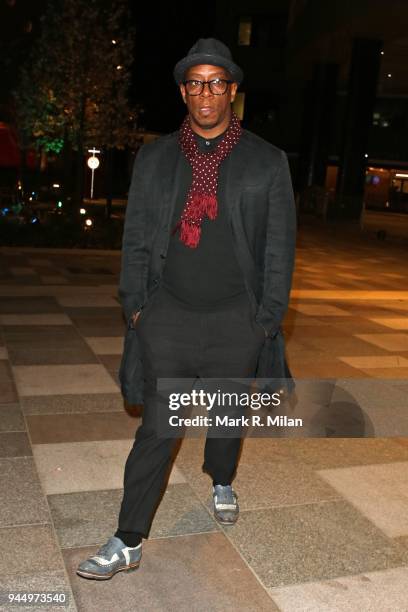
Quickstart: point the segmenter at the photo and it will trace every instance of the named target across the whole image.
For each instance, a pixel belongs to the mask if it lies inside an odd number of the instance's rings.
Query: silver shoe
[[[237,495],[230,485],[222,486],[224,485],[216,485],[213,488],[214,510],[214,517],[220,524],[229,525],[233,524],[237,521],[239,514],[239,507],[237,499]]]
[[[115,536],[109,538],[106,544],[102,545],[96,554],[78,565],[76,572],[79,576],[92,579],[103,580],[109,579],[119,571],[131,571],[138,568],[142,554],[142,542],[136,547],[127,547],[121,539]]]

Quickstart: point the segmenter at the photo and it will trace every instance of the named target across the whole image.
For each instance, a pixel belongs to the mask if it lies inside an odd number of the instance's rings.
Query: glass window
[[[235,99],[233,103],[233,109],[234,111],[237,115],[240,120],[243,120],[244,115],[245,97],[245,93],[243,92],[237,92]]]
[[[239,25],[238,40],[238,45],[245,46],[249,46],[251,43],[252,19],[249,17],[241,17]]]

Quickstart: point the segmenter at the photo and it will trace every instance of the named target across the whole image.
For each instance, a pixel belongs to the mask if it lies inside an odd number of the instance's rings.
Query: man
[[[120,374],[123,395],[131,403],[144,403],[143,419],[125,466],[124,491],[117,532],[99,550],[97,554],[79,565],[77,573],[87,578],[108,579],[119,571],[137,568],[141,558],[142,538],[146,538],[172,462],[175,439],[161,435],[158,430],[160,407],[159,379],[220,379],[266,377],[290,381],[280,326],[288,305],[295,250],[295,207],[287,157],[283,151],[243,128],[231,107],[243,75],[224,44],[214,39],[200,39],[174,68],[174,75],[188,112],[179,130],[142,147],[135,162],[125,221],[120,292],[124,312],[129,324]],[[237,496],[231,485],[236,471],[241,441],[239,437],[206,436],[203,470],[212,477],[215,519],[222,524],[234,524],[239,512]]]

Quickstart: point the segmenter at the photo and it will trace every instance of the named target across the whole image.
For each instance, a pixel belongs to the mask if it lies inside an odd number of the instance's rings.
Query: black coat
[[[284,387],[292,389],[293,382],[285,360],[284,338],[280,326],[288,306],[294,262],[296,230],[296,211],[288,161],[285,152],[247,130],[243,130],[240,141],[224,161],[226,178],[225,199],[228,206],[236,256],[243,272],[249,296],[256,307],[256,320],[269,332],[259,358],[257,378],[283,379],[268,386],[268,390]],[[178,131],[142,146],[135,161],[129,193],[124,230],[119,294],[128,325],[119,376],[124,397],[131,404],[143,404],[143,368],[138,337],[130,322],[131,313],[141,310],[159,285],[169,242],[180,167]]]

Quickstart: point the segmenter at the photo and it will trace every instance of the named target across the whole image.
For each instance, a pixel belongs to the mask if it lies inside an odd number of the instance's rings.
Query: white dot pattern
[[[192,182],[188,192],[185,206],[178,227],[180,227],[180,240],[191,248],[196,248],[199,243],[201,232],[201,224],[206,215],[211,221],[217,217],[217,191],[219,167],[221,163],[229,154],[240,138],[242,131],[239,119],[236,114],[232,112],[230,124],[224,136],[213,152],[207,153],[200,152],[187,114],[181,126],[179,136],[179,143],[182,150],[192,168]]]

